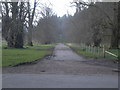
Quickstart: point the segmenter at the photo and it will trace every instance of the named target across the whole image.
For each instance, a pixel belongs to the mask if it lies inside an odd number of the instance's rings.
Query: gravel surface
[[[62,74],[67,75],[65,74],[76,75],[118,75],[118,73],[113,71],[115,69],[117,69],[117,65],[113,63],[111,62],[106,62],[105,60],[101,61],[103,60],[98,60],[98,61],[86,59],[82,57],[81,57],[73,52],[70,48],[62,44],[60,44],[55,47],[55,48],[53,57],[49,59],[49,58],[41,60],[38,63],[34,64],[26,65],[22,65],[15,67],[3,67],[3,74],[11,73],[22,74]],[[114,64],[115,67],[112,66],[112,64]],[[105,64],[106,63],[108,64]]]

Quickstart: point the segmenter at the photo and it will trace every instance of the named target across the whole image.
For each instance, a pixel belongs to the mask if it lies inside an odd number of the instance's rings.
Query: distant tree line
[[[47,6],[44,6],[44,9],[42,9],[41,14],[42,16],[39,20],[37,24],[37,26],[35,26],[33,34],[33,38],[34,40],[33,41],[44,44],[46,44],[58,42],[59,38],[60,26],[60,20],[59,22],[60,19],[53,13],[52,9]]]
[[[110,44],[110,48],[114,48],[115,49],[119,48],[120,38],[120,31],[118,27],[119,20],[118,22],[119,14],[118,8],[119,4],[116,2],[100,2],[92,3],[78,2],[73,2],[75,3],[76,7],[76,14],[75,12],[74,16],[69,16],[71,15],[65,16],[63,18],[63,22],[62,22],[64,27],[62,28],[65,29],[61,31],[63,31],[63,35],[65,38],[65,42],[82,43],[86,43],[86,45],[90,45],[92,44],[97,47],[104,43]],[[78,6],[79,4],[80,6],[79,8]],[[76,4],[77,3],[77,5]]]
[[[76,0],[77,1],[70,4],[76,7],[76,13],[72,16],[68,14],[69,15],[65,15],[62,17],[58,17],[58,16],[54,14],[53,10],[49,6],[43,5],[41,10],[38,16],[41,17],[37,20],[36,25],[34,23],[35,19],[36,11],[38,3],[34,0],[34,3],[32,8],[29,2],[3,2],[2,4],[3,10],[1,11],[2,15],[2,32],[3,38],[7,41],[8,45],[8,47],[19,48],[23,48],[24,42],[25,41],[27,41],[27,44],[31,46],[33,45],[33,42],[38,43],[46,44],[60,42],[84,43],[87,45],[92,45],[98,47],[102,44],[110,44],[110,48],[114,48],[115,49],[119,48],[120,41],[120,3],[114,2],[102,2],[90,3],[80,2]]]

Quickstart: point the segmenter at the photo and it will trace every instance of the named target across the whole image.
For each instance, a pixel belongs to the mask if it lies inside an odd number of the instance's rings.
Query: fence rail
[[[102,47],[98,47],[88,46],[84,44],[81,44],[80,47],[81,49],[86,51],[87,52],[88,52],[92,53],[100,57],[102,57],[106,58],[107,56],[107,54],[113,57],[114,57],[119,60],[120,59],[119,55],[117,55],[109,51],[108,52],[108,48],[107,50],[104,45]],[[78,45],[77,44],[77,46],[78,46]]]
[[[107,53],[117,58],[118,58],[118,56],[108,51],[105,51],[105,53]]]

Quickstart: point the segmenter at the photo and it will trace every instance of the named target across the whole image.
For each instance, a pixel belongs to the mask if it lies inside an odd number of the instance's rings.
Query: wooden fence
[[[104,44],[102,47],[98,47],[88,46],[84,44],[81,44],[80,47],[81,49],[86,51],[87,52],[88,52],[92,53],[98,56],[99,57],[101,57],[106,58],[107,56],[107,54],[113,57],[114,57],[119,60],[120,59],[119,55],[117,55],[111,52],[107,49],[105,49]]]

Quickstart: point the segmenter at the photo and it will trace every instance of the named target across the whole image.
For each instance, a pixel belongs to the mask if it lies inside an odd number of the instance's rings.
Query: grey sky
[[[72,0],[40,0],[40,3],[44,4],[48,4],[47,5],[51,3],[50,7],[52,8],[55,13],[59,16],[62,16],[68,13],[72,15],[75,13],[75,7],[69,7],[72,5],[69,3],[74,1]],[[30,0],[32,1],[34,0]]]

